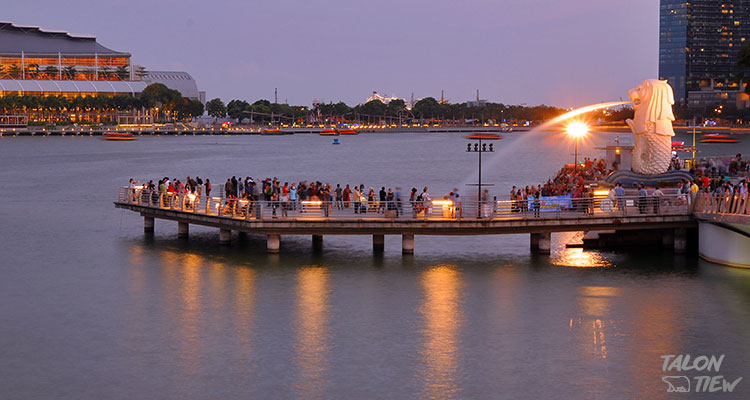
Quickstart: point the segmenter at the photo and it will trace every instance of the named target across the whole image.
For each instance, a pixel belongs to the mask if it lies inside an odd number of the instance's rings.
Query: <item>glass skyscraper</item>
[[[660,79],[667,79],[674,90],[676,103],[681,106],[698,104],[691,101],[689,92],[710,88],[736,91],[738,87],[732,79],[738,53],[745,40],[750,38],[750,0],[696,0],[692,1],[660,0],[659,75]]]

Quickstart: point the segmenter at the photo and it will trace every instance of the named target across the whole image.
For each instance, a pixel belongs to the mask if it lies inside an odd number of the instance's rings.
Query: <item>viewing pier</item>
[[[712,262],[738,267],[750,268],[750,194],[744,194],[737,193],[732,195],[724,194],[700,194],[696,199],[694,210],[694,214],[699,226],[699,252],[700,256]]]
[[[153,233],[156,219],[177,221],[178,237],[188,237],[190,224],[219,228],[219,242],[227,244],[231,241],[232,231],[266,235],[268,253],[279,253],[281,237],[285,235],[311,235],[314,249],[322,249],[324,235],[372,235],[374,251],[384,251],[384,235],[401,235],[403,254],[414,253],[414,235],[473,235],[530,234],[530,245],[533,252],[550,253],[552,232],[607,230],[657,230],[663,237],[663,245],[683,253],[687,247],[687,230],[697,227],[688,195],[670,195],[658,198],[622,197],[614,201],[604,197],[526,201],[497,200],[481,203],[465,201],[458,206],[449,200],[436,200],[426,203],[367,203],[362,214],[358,203],[307,201],[283,204],[279,202],[253,201],[151,191],[142,189],[122,188],[114,205],[118,208],[138,212],[144,219],[144,231]]]

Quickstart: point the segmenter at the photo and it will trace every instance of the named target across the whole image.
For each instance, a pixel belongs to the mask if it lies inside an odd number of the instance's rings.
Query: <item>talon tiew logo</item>
[[[733,392],[743,377],[738,377],[734,379],[718,374],[725,357],[722,353],[719,357],[703,355],[693,358],[689,354],[665,355],[659,356],[663,359],[662,372],[687,372],[691,371],[700,372],[706,374],[712,372],[717,373],[717,375],[698,375],[694,376],[680,375],[666,375],[661,378],[663,382],[667,384],[666,391],[672,393],[682,393],[691,392],[691,385],[694,392],[704,393],[723,392]]]

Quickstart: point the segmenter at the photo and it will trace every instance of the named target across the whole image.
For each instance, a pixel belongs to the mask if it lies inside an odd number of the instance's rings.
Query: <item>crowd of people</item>
[[[593,202],[593,193],[588,186],[592,183],[598,182],[607,176],[608,172],[605,160],[585,158],[580,165],[563,167],[557,173],[554,178],[550,178],[546,183],[542,184],[522,186],[513,186],[510,192],[510,199],[514,202],[513,210],[518,212],[529,211],[530,202],[535,215],[539,214],[540,197],[569,196],[573,199],[582,199],[573,201],[577,208],[586,213],[592,211],[592,207],[586,205]]]
[[[364,184],[354,186],[337,184],[335,186],[317,181],[282,182],[275,177],[256,180],[249,176],[245,178],[234,176],[228,178],[221,189],[223,198],[227,199],[223,212],[231,212],[233,205],[240,201],[251,206],[246,208],[260,213],[264,206],[269,208],[273,217],[287,218],[289,211],[322,210],[327,217],[333,209],[341,210],[351,209],[354,214],[381,214],[392,213],[395,218],[403,215],[407,203],[414,217],[421,213],[429,214],[432,206],[432,197],[425,186],[421,191],[416,188],[412,188],[407,198],[403,197],[402,188],[381,186],[378,191],[373,187],[366,188]],[[155,182],[151,180],[142,185],[131,178],[128,187],[132,189],[144,189],[141,193],[145,196],[150,193],[155,195],[166,194],[168,200],[175,198],[177,194],[192,194],[194,198],[186,201],[200,201],[201,196],[211,197],[213,189],[210,179],[194,178],[188,176],[184,181],[165,177]],[[456,188],[446,198],[457,204],[462,203]],[[452,206],[453,212],[461,215],[460,207]]]
[[[538,214],[540,197],[564,196],[573,199],[573,207],[586,213],[592,212],[593,204],[593,191],[590,187],[605,187],[609,189],[608,198],[621,210],[626,202],[619,200],[629,194],[638,197],[637,207],[642,214],[652,209],[657,214],[664,202],[664,189],[659,187],[647,188],[641,184],[636,184],[628,190],[620,184],[610,187],[606,185],[602,186],[601,182],[611,171],[607,170],[605,160],[585,158],[580,165],[573,167],[567,166],[559,170],[555,177],[542,184],[524,186],[513,186],[510,192],[510,199],[514,201],[513,211],[522,212],[534,209],[534,214]],[[691,180],[683,180],[671,190],[681,195],[679,201],[688,202],[693,198],[689,195],[700,192],[729,196],[737,194],[744,196],[748,193],[748,184],[750,180],[750,162],[742,159],[741,153],[731,158],[714,157],[700,160],[690,172],[695,178]]]
[[[253,211],[261,212],[262,206],[269,207],[273,217],[287,217],[289,211],[322,210],[327,217],[333,209],[341,210],[348,209],[354,214],[391,214],[396,217],[405,215],[404,208],[410,209],[412,216],[429,215],[433,206],[433,200],[426,186],[421,191],[414,187],[405,196],[400,187],[389,187],[381,186],[379,190],[363,185],[337,184],[333,185],[315,180],[292,182],[283,182],[276,178],[255,179],[251,177],[239,178],[232,176],[220,188],[228,211],[238,200],[245,204],[250,201]],[[533,212],[534,216],[539,216],[542,198],[559,197],[570,198],[573,210],[593,214],[594,196],[592,187],[603,187],[600,182],[609,172],[603,159],[584,158],[580,165],[563,167],[544,184],[520,186],[513,186],[510,192],[511,212]],[[748,192],[748,170],[750,164],[738,154],[729,161],[711,157],[700,161],[691,172],[695,175],[695,180],[682,182],[674,189],[682,195],[694,194],[699,192],[728,195],[739,194],[745,196]],[[148,193],[165,193],[169,197],[178,194],[191,194],[198,199],[202,196],[210,197],[215,192],[210,179],[188,176],[184,180],[165,177],[142,185],[131,179],[129,188],[142,187]],[[642,197],[664,197],[664,191],[658,187],[649,190],[640,184],[626,190],[621,184],[609,188],[609,198],[618,209],[624,204],[620,199],[628,194],[639,198],[638,207],[641,212],[647,212],[648,204],[653,205],[653,212],[659,212],[661,200],[641,200]],[[463,199],[456,188],[442,198],[441,209],[450,218],[463,218]],[[492,206],[496,199],[486,189],[481,192],[478,212],[480,217],[489,217],[495,212]],[[686,200],[692,196],[683,196]]]
[[[707,176],[712,178],[728,176],[747,179],[750,175],[750,160],[743,160],[742,155],[739,153],[732,157],[708,157],[697,160],[696,165],[692,168],[690,172],[697,177]]]

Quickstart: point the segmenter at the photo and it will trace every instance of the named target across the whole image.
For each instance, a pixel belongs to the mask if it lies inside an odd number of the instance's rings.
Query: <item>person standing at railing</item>
[[[654,191],[651,196],[652,196],[653,206],[653,211],[656,215],[660,213],[661,203],[663,199],[664,195],[664,194],[658,186],[656,186]]]
[[[404,215],[404,208],[402,203],[401,192],[401,186],[396,186],[396,193],[395,191],[394,195],[396,198],[396,210],[398,210],[397,216],[398,215]]]
[[[413,216],[415,219],[419,211],[418,208],[419,207],[418,202],[418,195],[417,190],[416,188],[412,188],[409,199],[413,214]]]
[[[349,184],[346,184],[346,185],[342,192],[343,207],[348,208],[351,201],[352,190],[350,188]]]
[[[378,207],[378,206],[375,199],[375,193],[373,187],[370,187],[367,196],[367,203],[368,203],[366,207],[368,212],[373,212],[377,211]]]
[[[585,190],[584,188],[584,200],[585,198],[586,211],[588,215],[593,215],[594,213],[594,202],[593,191],[590,189],[586,188]]]
[[[534,194],[534,199],[533,203],[534,215],[536,218],[540,217],[540,213],[541,201],[540,203],[541,190],[537,190]]]
[[[129,195],[132,199],[132,201],[136,201],[136,197],[135,182],[132,178],[129,179],[128,190]]]
[[[646,211],[648,199],[648,195],[646,190],[643,184],[639,184],[638,197],[638,205],[639,213],[644,214]]]
[[[393,188],[388,188],[388,190],[386,198],[386,210],[389,211],[395,211],[396,213],[396,217],[400,216],[399,215],[395,202],[395,195],[392,189]]]
[[[480,200],[480,204],[482,212],[481,213],[483,218],[488,218],[490,215],[491,205],[489,193],[487,189],[484,189],[481,196]]]
[[[234,175],[231,179],[232,189],[232,193],[236,199],[237,196],[238,198],[239,192],[239,183],[235,176]]]
[[[421,198],[422,208],[424,209],[425,213],[425,217],[429,215],[431,206],[431,200],[432,202],[431,196],[428,192],[428,188],[424,187],[423,191],[420,196]]]
[[[290,190],[287,182],[285,182],[281,189],[280,196],[280,200],[281,204],[280,205],[282,213],[282,217],[285,218],[287,217],[287,212],[289,208],[290,198]]]
[[[333,193],[329,185],[325,184],[320,190],[319,195],[322,201],[322,205],[325,217],[329,217],[332,206]]]
[[[377,211],[379,213],[384,212],[386,208],[387,194],[384,185],[379,192],[379,201]]]
[[[352,198],[354,211],[354,215],[359,213],[361,199],[360,198],[360,192],[357,186],[355,186],[352,192]]]
[[[205,190],[207,198],[209,196],[210,196],[211,191],[212,187],[211,186],[210,179],[207,178],[205,182]]]
[[[624,211],[625,209],[625,199],[624,201],[625,194],[625,190],[622,186],[621,183],[617,183],[614,189],[615,197],[616,195],[617,206],[620,211]]]
[[[271,196],[270,200],[270,204],[272,209],[272,219],[277,219],[276,211],[278,207],[278,198],[276,193],[272,193]]]
[[[289,192],[290,206],[292,210],[296,210],[297,196],[297,190],[296,185],[292,184],[289,189]]]
[[[336,187],[335,192],[335,196],[336,208],[340,210],[343,209],[343,200],[344,202],[343,194],[343,190],[340,185],[341,184],[337,184]]]

